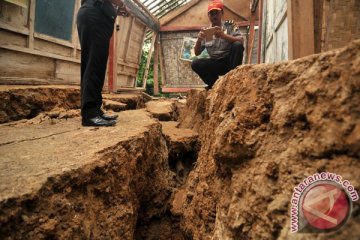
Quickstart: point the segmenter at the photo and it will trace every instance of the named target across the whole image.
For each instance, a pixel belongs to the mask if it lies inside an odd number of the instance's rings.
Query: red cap
[[[208,8],[208,12],[212,11],[213,10],[223,10],[224,6],[222,2],[218,0],[216,1],[211,1],[213,2],[209,3]]]

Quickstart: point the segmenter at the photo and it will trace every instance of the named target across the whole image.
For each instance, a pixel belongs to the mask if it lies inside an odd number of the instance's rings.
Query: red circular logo
[[[324,183],[312,187],[305,195],[302,202],[302,206],[303,214],[308,223],[313,227],[320,230],[331,230],[342,226],[346,221],[350,213],[350,204],[348,196],[344,192],[342,188],[332,184]]]

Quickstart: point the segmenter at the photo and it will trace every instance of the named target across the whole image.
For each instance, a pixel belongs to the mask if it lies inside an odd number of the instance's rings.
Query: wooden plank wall
[[[288,30],[287,7],[287,0],[264,0],[263,11],[263,25],[262,23],[263,30],[262,41],[263,61],[267,63],[277,62],[287,60],[289,59],[288,50]]]
[[[314,8],[320,9],[319,2],[315,4],[314,0],[264,0],[263,19],[263,33],[262,40],[263,51],[263,61],[267,63],[272,62],[277,62],[291,59],[295,59],[313,54],[316,52],[315,36],[320,34],[316,30],[319,24],[318,21],[314,20]]]
[[[80,80],[80,48],[75,26],[73,29],[73,37],[70,42],[34,32],[35,12],[35,0],[29,0],[29,8],[23,8],[7,2],[1,1],[0,4],[0,84],[79,84]],[[80,5],[80,0],[76,0],[74,12],[74,17]]]
[[[121,17],[118,17],[117,22],[119,30],[116,31],[117,67],[117,79],[114,85],[116,91],[122,88],[134,88],[136,83],[136,79],[139,67],[140,59],[141,61],[142,48],[146,32],[146,26],[140,21],[133,17],[129,17],[125,18]]]
[[[258,49],[259,33],[258,34],[259,29],[257,27],[254,32],[254,37],[251,50],[250,53],[252,55],[248,56],[247,55],[247,59],[251,58],[249,59],[251,60],[246,63],[253,64],[257,64],[258,62]]]
[[[34,30],[35,14],[35,0],[29,0],[29,8],[23,8],[7,2],[0,1],[0,84],[65,84],[78,85],[80,82],[80,67],[81,51],[77,33],[76,22],[76,15],[79,8],[81,0],[76,0],[74,14],[72,37],[70,41],[66,41],[35,32]],[[118,28],[116,35],[115,48],[117,60],[114,88],[115,91],[121,88],[134,88],[140,61],[142,48],[146,30],[145,25],[134,17],[123,18],[119,16],[116,21]],[[108,73],[104,85],[104,90],[108,91]]]
[[[315,53],[315,34],[314,9],[314,5],[313,0],[288,0],[288,10],[289,40],[289,59],[295,59],[310,55]]]
[[[296,59],[316,53],[322,52],[345,46],[352,40],[360,39],[360,2],[357,0],[274,0],[265,0],[263,14],[263,44],[264,56],[263,58],[265,62],[276,62],[289,59]]]

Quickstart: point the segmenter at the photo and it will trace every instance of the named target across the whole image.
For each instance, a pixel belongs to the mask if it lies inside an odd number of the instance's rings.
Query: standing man
[[[206,59],[195,59],[192,63],[191,67],[208,86],[207,89],[211,89],[214,84],[220,75],[223,75],[233,69],[237,66],[242,64],[243,54],[244,49],[243,44],[243,39],[240,35],[240,31],[235,29],[234,23],[230,21],[223,22],[222,19],[224,12],[223,10],[224,6],[222,2],[218,0],[214,0],[208,6],[208,17],[211,23],[211,27],[214,27],[214,39],[209,43],[205,43],[205,34],[204,30],[199,32],[197,41],[194,48],[195,55],[198,56],[206,48],[210,58]]]
[[[101,110],[102,102],[102,97],[101,92],[104,84],[107,62],[109,51],[109,44],[114,28],[114,23],[117,15],[128,16],[128,10],[121,0],[82,0],[80,9],[77,16],[77,23],[78,31],[81,47],[81,113],[83,126],[111,126],[115,125],[117,116],[111,116],[106,114]]]

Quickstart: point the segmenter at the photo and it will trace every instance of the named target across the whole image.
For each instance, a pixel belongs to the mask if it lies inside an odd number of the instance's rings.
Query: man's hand
[[[129,16],[131,12],[129,8],[124,4],[122,0],[110,0],[112,4],[116,5],[117,7],[118,5],[117,14],[119,16],[127,17]]]
[[[244,44],[244,40],[243,37],[239,36],[235,36],[229,35],[224,33],[221,28],[217,26],[215,30],[215,31],[214,35],[218,38],[220,38],[225,39],[225,40],[230,42],[231,43],[236,42],[234,41],[238,41],[243,44]]]
[[[216,26],[215,28],[215,32],[214,33],[215,37],[220,38],[225,38],[225,34],[226,35],[219,26]]]
[[[130,9],[126,6],[124,5],[123,7],[118,9],[117,14],[119,16],[128,17],[131,13]]]
[[[196,44],[195,42],[194,51],[195,55],[198,56],[202,51],[203,50],[201,46],[201,43],[205,38],[206,37],[204,32],[202,29],[198,34]]]
[[[197,38],[199,38],[197,39],[201,41],[205,39],[205,35],[204,31],[201,30],[198,34]]]

